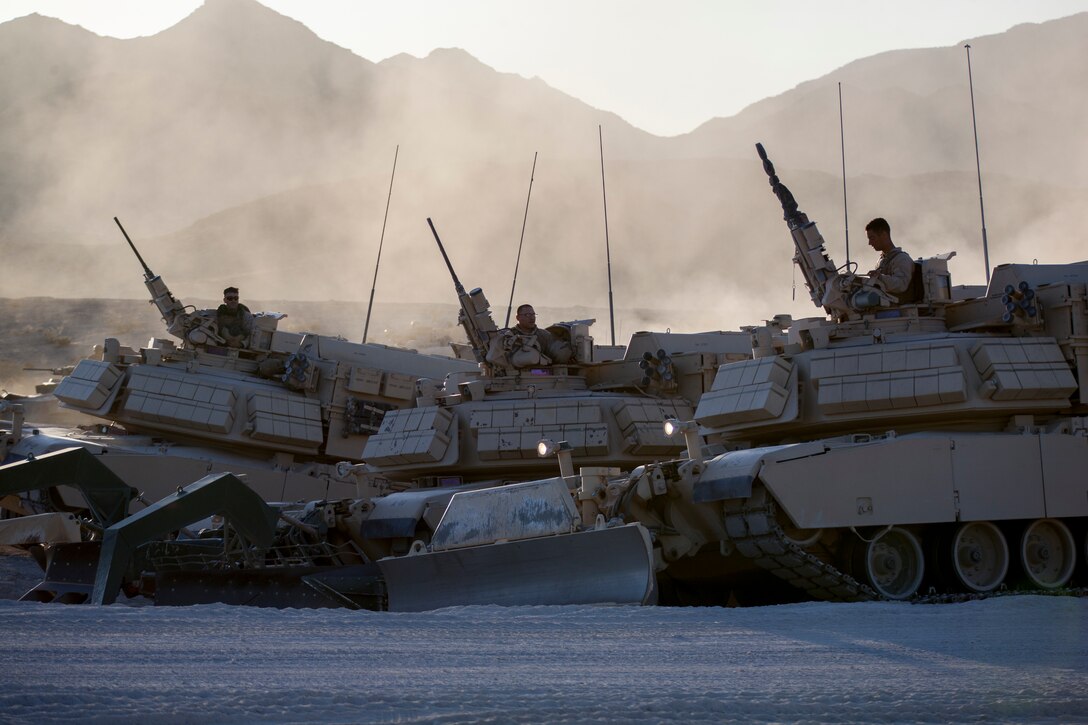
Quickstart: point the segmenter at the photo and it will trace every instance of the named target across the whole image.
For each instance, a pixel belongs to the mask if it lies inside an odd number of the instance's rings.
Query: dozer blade
[[[551,605],[608,603],[623,604],[646,604],[652,596],[654,577],[650,535],[639,523],[619,527],[387,558],[377,562],[385,578],[389,611],[422,611],[452,606],[475,605]]]

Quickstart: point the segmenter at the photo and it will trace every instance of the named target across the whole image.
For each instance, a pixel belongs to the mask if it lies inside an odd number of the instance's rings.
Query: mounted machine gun
[[[796,248],[794,260],[803,274],[813,303],[821,307],[838,322],[861,319],[863,315],[879,309],[898,306],[903,302],[882,288],[880,283],[856,273],[856,262],[839,267],[828,257],[823,239],[815,224],[800,210],[792,193],[779,179],[762,145],[757,143],[756,148],[773,191],[780,202]],[[945,280],[947,280],[947,261],[954,253],[927,260],[932,265],[943,266]],[[924,278],[923,263],[916,262],[914,286],[920,285]],[[945,290],[930,297],[946,301],[950,297],[945,283]]]

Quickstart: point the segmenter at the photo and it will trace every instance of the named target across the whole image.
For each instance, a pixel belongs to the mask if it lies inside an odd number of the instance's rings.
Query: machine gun
[[[156,305],[166,325],[169,333],[185,341],[187,330],[191,325],[190,320],[191,316],[186,310],[182,303],[174,297],[160,277],[154,274],[142,257],[124,228],[118,218],[113,218],[144,270],[145,285],[151,294],[151,302]]]
[[[427,222],[437,243],[442,256],[454,282],[460,305],[458,322],[465,330],[477,362],[486,364],[486,358],[492,333],[497,332],[497,327],[491,316],[488,301],[479,287],[467,293],[455,272],[431,219],[427,217]]]
[[[761,143],[757,143],[756,148],[773,191],[780,202],[796,248],[794,261],[801,269],[813,303],[824,308],[827,313],[838,320],[859,319],[863,312],[878,307],[889,307],[897,304],[896,300],[864,276],[857,274],[849,265],[837,268],[825,251],[824,241],[815,224],[800,210],[792,193],[779,179]]]

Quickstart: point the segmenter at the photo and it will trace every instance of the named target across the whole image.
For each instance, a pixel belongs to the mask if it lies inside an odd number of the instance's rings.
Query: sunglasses
[[[237,296],[227,296],[226,295],[225,300],[230,301],[236,301],[240,298]]]

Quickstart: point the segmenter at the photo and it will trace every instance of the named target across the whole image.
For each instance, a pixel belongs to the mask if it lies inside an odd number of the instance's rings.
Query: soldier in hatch
[[[869,273],[868,277],[901,303],[917,301],[909,299],[912,295],[912,279],[915,272],[915,263],[908,253],[894,245],[890,233],[890,224],[883,218],[878,217],[870,221],[865,228],[869,244],[875,250],[881,253],[878,266]]]
[[[229,347],[240,348],[248,346],[253,324],[253,315],[247,307],[239,302],[239,289],[232,286],[224,289],[224,303],[217,308],[217,321],[219,334]]]
[[[570,343],[557,337],[547,330],[537,327],[535,310],[528,304],[522,304],[517,308],[516,319],[518,323],[495,338],[488,353],[488,361],[500,365],[505,361],[515,368],[522,368],[567,363],[571,361],[573,353]]]

